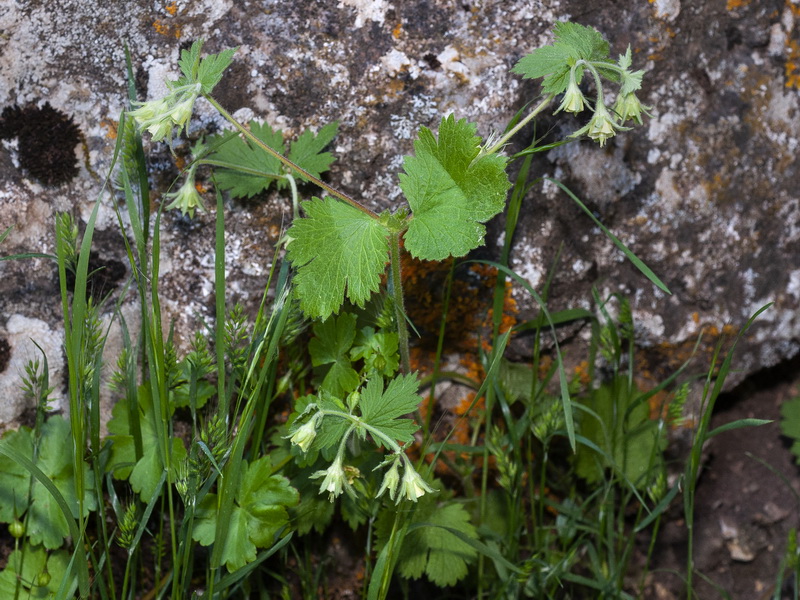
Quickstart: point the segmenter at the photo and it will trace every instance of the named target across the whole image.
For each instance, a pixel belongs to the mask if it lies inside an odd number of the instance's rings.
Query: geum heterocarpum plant
[[[385,384],[384,374],[368,375],[338,396],[324,391],[310,399],[291,425],[287,437],[301,452],[336,449],[328,468],[311,474],[321,480],[320,493],[328,493],[331,499],[352,488],[345,456],[349,439],[368,440],[391,452],[376,468],[386,469],[377,495],[388,493],[390,499],[415,501],[434,490],[403,452],[417,428],[412,420],[399,417],[414,411],[420,400],[416,375],[410,373],[409,343],[400,266],[400,243],[415,258],[438,261],[463,256],[484,243],[485,223],[503,210],[510,185],[506,171],[510,158],[502,153],[512,137],[563,93],[563,100],[554,112],[592,112],[589,122],[570,137],[585,135],[603,145],[630,121],[640,122],[647,110],[636,97],[644,72],[631,70],[631,48],[615,62],[609,58],[609,45],[596,30],[571,23],[557,23],[554,44],[538,49],[521,59],[512,70],[526,78],[543,78],[543,99],[503,134],[483,140],[476,134],[476,125],[450,115],[442,118],[437,135],[423,126],[414,144],[414,155],[405,157],[399,179],[408,206],[377,213],[319,178],[330,162],[321,151],[335,133],[335,124],[324,127],[317,136],[301,136],[287,157],[282,154],[283,138],[265,125],[239,123],[211,94],[232,59],[235,49],[201,58],[201,39],[182,52],[179,64],[183,77],[168,83],[170,94],[141,104],[129,114],[157,140],[171,139],[173,127],[187,128],[194,102],[202,96],[233,126],[234,132],[195,145],[185,183],[173,194],[170,206],[190,215],[203,204],[194,182],[198,165],[215,166],[225,189],[236,195],[253,195],[273,182],[290,188],[297,205],[295,178],[318,185],[328,196],[307,200],[283,239],[294,274],[292,282],[295,297],[306,316],[327,323],[347,301],[362,308],[379,289],[388,262],[388,288],[394,313],[400,373]],[[602,228],[655,285],[668,292],[659,279],[604,228]],[[574,449],[575,442],[569,397],[562,395],[568,437]],[[605,104],[604,79],[620,85],[612,109]],[[594,81],[595,101],[587,99],[579,86],[587,71]],[[377,593],[384,594],[392,565],[390,541],[387,559]],[[395,519],[391,538],[403,536],[403,525]],[[569,194],[598,225],[602,226],[578,199]],[[559,360],[563,392],[566,380]],[[531,148],[514,157],[530,155]]]

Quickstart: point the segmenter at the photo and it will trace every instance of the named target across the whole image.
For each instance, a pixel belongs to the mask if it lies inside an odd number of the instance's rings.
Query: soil
[[[712,428],[744,418],[771,419],[771,424],[728,431],[710,440],[704,452],[706,458],[696,491],[694,551],[695,573],[693,584],[696,599],[703,600],[722,598],[753,600],[794,597],[791,593],[792,573],[779,573],[786,550],[789,531],[798,527],[800,502],[800,471],[790,450],[789,440],[780,433],[780,406],[800,392],[800,360],[796,359],[778,367],[764,371],[748,379],[732,392],[720,397],[712,421]],[[676,501],[660,535],[651,565],[648,588],[643,597],[667,600],[686,597],[686,586],[682,574],[686,572],[687,530],[681,501]],[[781,593],[775,596],[779,578],[784,584]]]

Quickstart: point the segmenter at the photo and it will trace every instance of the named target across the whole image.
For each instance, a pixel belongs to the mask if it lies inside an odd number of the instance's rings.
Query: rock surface
[[[534,188],[522,211],[512,267],[539,289],[561,244],[563,251],[550,296],[555,307],[588,306],[592,285],[604,296],[618,291],[631,298],[641,346],[649,349],[650,361],[673,367],[683,361],[704,327],[737,331],[760,306],[775,301],[742,342],[736,363],[741,377],[795,355],[800,345],[800,180],[796,158],[800,136],[798,6],[789,0],[692,3],[669,0],[643,2],[382,0],[342,0],[338,2],[225,1],[111,2],[99,7],[85,0],[33,2],[18,0],[0,5],[0,108],[49,104],[73,119],[82,134],[75,148],[81,167],[77,177],[59,186],[45,185],[19,166],[18,141],[5,140],[0,147],[0,232],[13,225],[1,253],[53,252],[53,214],[66,210],[85,221],[98,199],[102,202],[93,264],[109,274],[97,291],[113,291],[126,276],[124,247],[116,226],[113,193],[102,192],[126,91],[124,44],[129,47],[142,100],[164,92],[163,78],[176,78],[178,51],[203,36],[208,52],[239,46],[233,66],[218,88],[217,100],[244,119],[262,118],[291,136],[337,119],[341,122],[330,181],[377,210],[396,205],[401,199],[396,175],[420,125],[434,127],[448,111],[476,122],[481,136],[503,128],[516,111],[538,94],[538,87],[508,72],[522,55],[547,42],[554,21],[568,18],[603,31],[616,55],[632,45],[635,67],[647,69],[642,98],[654,111],[646,125],[615,137],[603,149],[586,140],[561,147],[536,159],[535,174],[556,177],[576,192],[599,217],[663,279],[673,293],[669,297],[654,289],[560,190],[548,183]],[[163,222],[162,302],[180,340],[189,340],[202,319],[213,315],[213,213],[191,221],[170,213]],[[45,323],[50,336],[59,328],[60,301],[54,263],[39,258],[0,263],[0,369],[5,379],[20,362],[20,322],[38,323],[26,335],[36,340]],[[285,197],[271,196],[246,202],[226,202],[228,275],[233,299],[257,304],[273,257],[274,244],[292,212]],[[156,203],[180,173],[166,145],[151,144],[152,200]],[[210,107],[200,101],[190,137],[223,126]],[[582,123],[559,116],[540,120],[539,130],[568,134]],[[501,223],[486,236],[491,252],[501,243]],[[533,302],[520,291],[517,299],[524,311],[533,311]],[[0,413],[0,427],[16,418],[16,409]],[[189,144],[179,140],[175,153],[185,157]],[[49,356],[52,369],[63,363],[62,357]]]

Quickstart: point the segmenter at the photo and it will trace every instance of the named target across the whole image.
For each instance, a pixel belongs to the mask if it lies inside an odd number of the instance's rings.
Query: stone
[[[343,0],[339,3],[218,1],[111,2],[102,9],[82,0],[34,3],[18,0],[0,6],[0,108],[49,104],[75,122],[82,138],[74,149],[81,168],[74,180],[55,186],[20,169],[17,141],[7,140],[0,145],[0,233],[13,225],[0,253],[54,253],[53,214],[68,210],[85,223],[96,202],[101,202],[95,245],[97,263],[129,269],[114,211],[121,198],[102,186],[110,168],[120,112],[126,106],[125,43],[129,49],[140,100],[164,93],[164,78],[176,78],[178,51],[202,36],[210,53],[238,45],[234,63],[214,94],[229,111],[265,120],[291,137],[338,119],[341,130],[331,149],[338,159],[326,179],[375,209],[399,206],[402,200],[396,176],[421,124],[435,129],[440,117],[450,112],[476,122],[482,137],[501,130],[525,102],[537,98],[539,87],[508,72],[521,56],[549,41],[552,25],[561,18],[597,27],[609,40],[615,56],[631,44],[635,67],[647,70],[641,100],[654,109],[644,125],[614,137],[602,148],[585,139],[535,157],[534,175],[555,177],[571,188],[606,225],[662,278],[673,294],[657,291],[564,194],[549,182],[535,187],[524,203],[511,266],[539,290],[559,249],[563,247],[549,296],[553,308],[594,307],[590,298],[593,285],[602,299],[617,291],[631,300],[639,344],[656,380],[688,358],[701,330],[706,334],[697,354],[702,369],[720,336],[735,334],[758,308],[774,301],[739,344],[732,381],[796,355],[800,337],[800,184],[797,171],[799,60],[796,5],[788,1],[706,3],[551,0],[491,2],[464,0]],[[171,212],[163,218],[161,299],[165,316],[174,320],[176,340],[184,346],[213,314],[213,210],[191,221]],[[260,301],[276,243],[292,212],[286,197],[273,194],[247,202],[226,201],[228,279],[232,299],[253,307]],[[50,259],[1,262],[0,323],[39,323],[23,336],[58,335],[61,319],[56,267]],[[153,206],[180,180],[179,162],[188,154],[189,141],[177,139],[173,156],[165,143],[148,144]],[[535,133],[554,139],[580,128],[582,119],[559,115],[540,118]],[[225,123],[201,100],[188,137],[219,130]],[[488,229],[487,253],[495,257],[503,238],[501,218]],[[536,314],[536,304],[521,290],[515,292],[522,318]],[[3,377],[21,360],[8,332],[1,332],[10,353]],[[213,206],[213,190],[201,171],[207,205]],[[56,344],[47,356],[53,366],[63,359]],[[103,284],[108,292],[117,290],[125,275]],[[304,198],[317,192],[303,187]]]

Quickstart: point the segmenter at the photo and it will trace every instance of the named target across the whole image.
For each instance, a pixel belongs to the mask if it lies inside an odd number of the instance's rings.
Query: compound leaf
[[[338,312],[346,297],[353,303],[363,307],[373,292],[378,290],[381,276],[388,258],[388,230],[369,215],[345,203],[329,198],[323,199],[315,198],[302,204],[306,217],[295,220],[287,235],[291,240],[287,245],[288,258],[297,271],[294,279],[303,312],[309,317],[325,319],[332,314]]]
[[[206,158],[217,166],[215,173],[217,185],[222,189],[228,191],[233,197],[249,198],[268,189],[274,181],[280,188],[283,184],[281,165],[279,160],[261,148],[238,136],[223,141],[226,136],[220,135],[210,138],[209,147],[219,146]],[[254,136],[279,153],[284,153],[284,142],[281,130],[274,130],[266,123],[260,124],[256,121],[250,121],[249,127]]]
[[[414,145],[416,155],[405,157],[403,168],[405,172],[400,174],[400,186],[414,214],[404,238],[406,249],[415,257],[427,260],[441,260],[451,256],[462,256],[483,243],[485,228],[482,224],[500,212],[504,206],[506,193],[510,185],[505,173],[506,159],[496,153],[479,157],[481,138],[475,135],[476,126],[463,119],[456,121],[452,114],[442,119],[437,140],[430,130],[423,126]]]
[[[385,391],[383,379],[379,377],[374,377],[369,380],[362,393],[359,405],[363,421],[381,431],[392,438],[404,442],[410,442],[413,438],[413,433],[419,428],[412,419],[398,418],[416,410],[422,399],[416,392],[419,384],[416,374],[401,375],[390,381]],[[376,438],[375,442],[381,446],[381,440]]]

